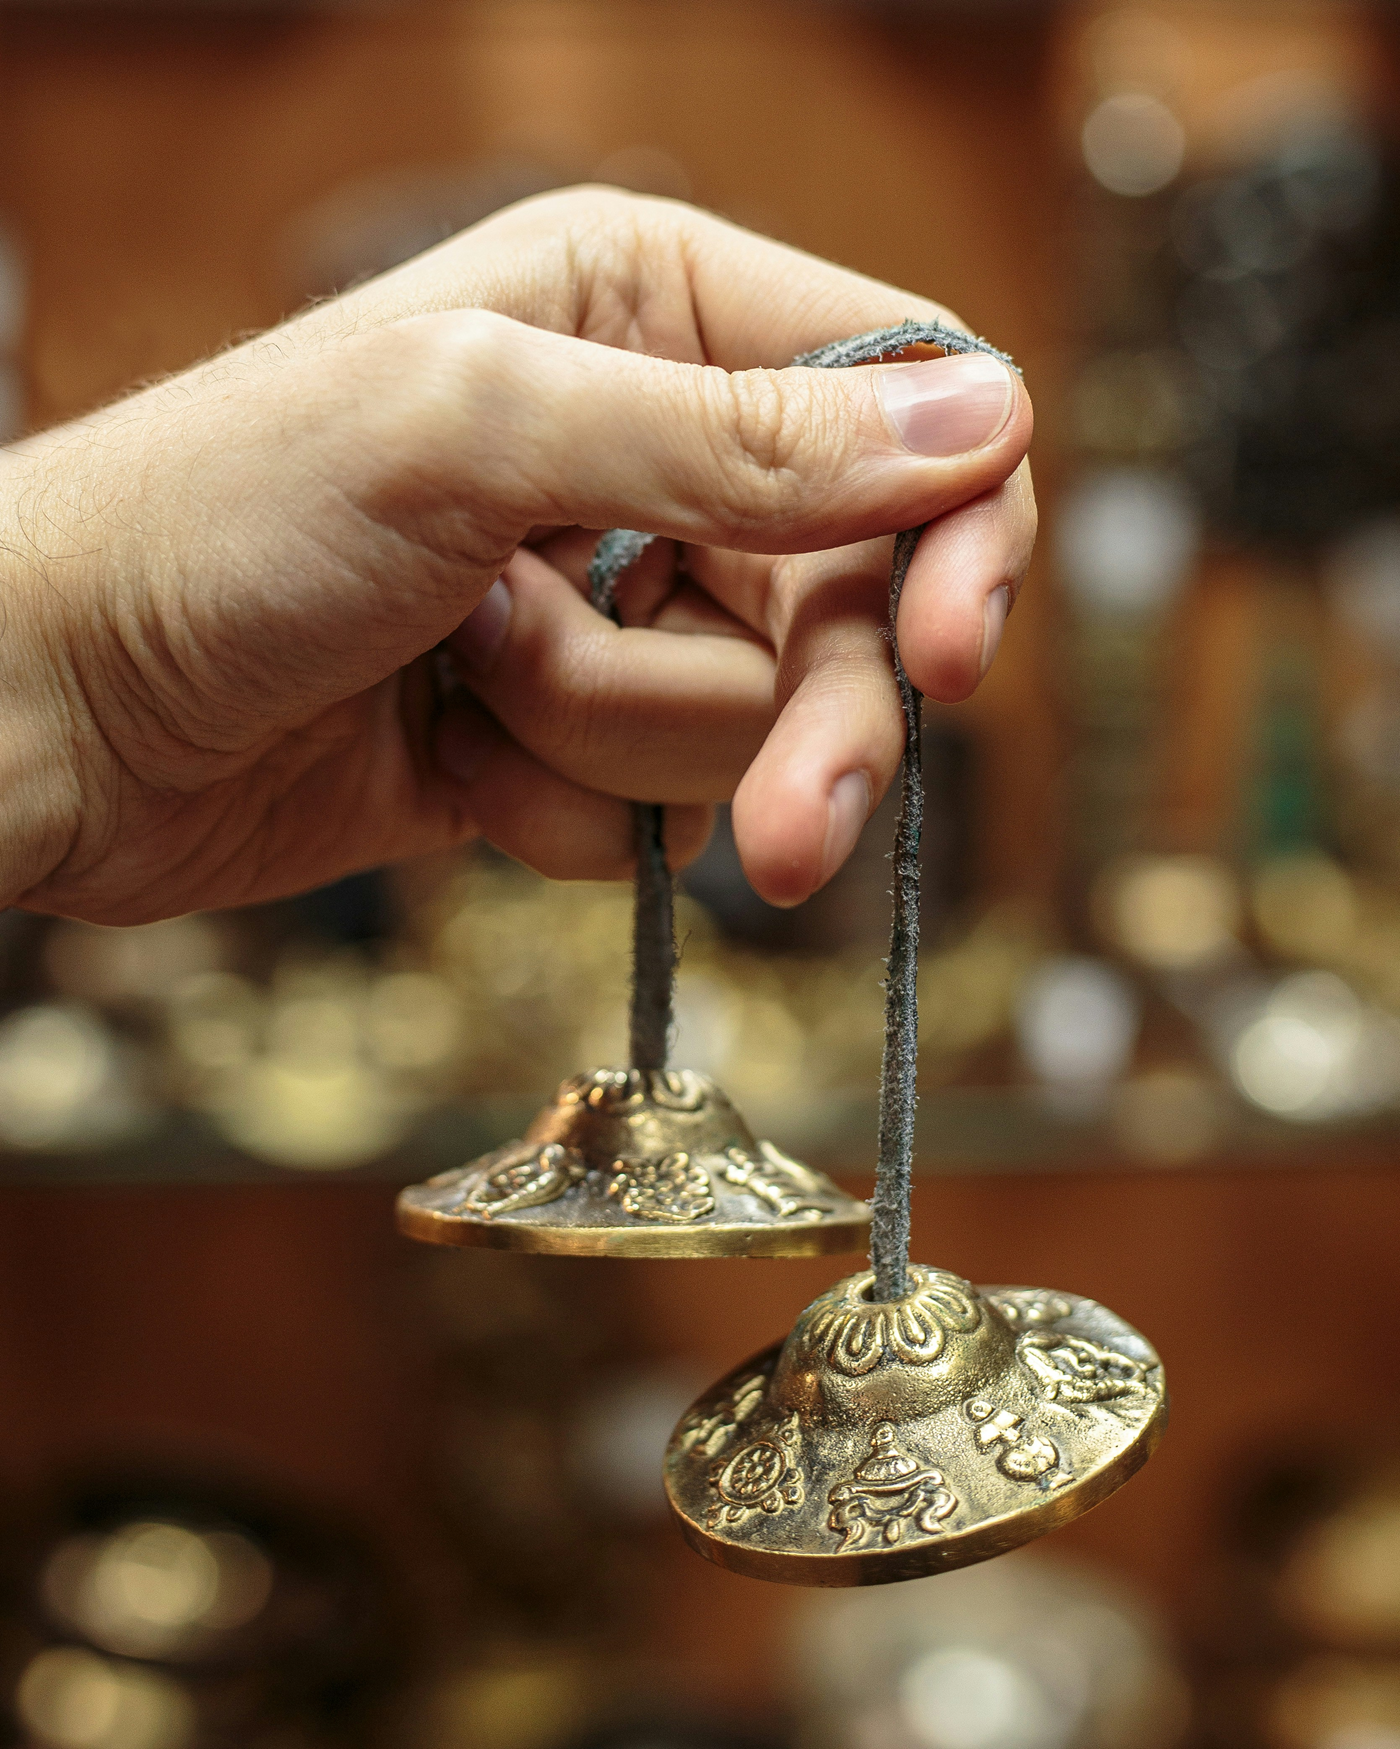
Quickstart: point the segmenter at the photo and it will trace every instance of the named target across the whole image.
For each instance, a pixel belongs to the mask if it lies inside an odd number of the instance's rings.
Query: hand
[[[929,521],[906,583],[897,634],[911,679],[935,699],[964,698],[985,670],[1030,554],[1035,513],[1024,459],[1032,413],[1018,378],[983,357],[832,371],[782,368],[792,356],[838,337],[942,310],[675,204],[594,188],[522,202],[413,262],[190,371],[5,453],[0,485],[6,617],[0,672],[8,697],[1,900],[114,924],[271,898],[374,864],[448,847],[478,832],[553,876],[621,876],[633,861],[628,798],[667,802],[670,857],[678,866],[703,845],[711,802],[733,794],[737,843],[757,890],[778,903],[799,901],[834,872],[896,769],[903,736],[883,629],[891,531]],[[583,574],[598,530],[620,524],[663,534],[619,591],[625,630],[604,621],[583,600]],[[467,687],[441,694],[443,641]]]

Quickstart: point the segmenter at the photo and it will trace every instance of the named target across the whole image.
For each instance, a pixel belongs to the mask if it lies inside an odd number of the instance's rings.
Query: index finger
[[[302,318],[303,323],[385,323],[436,310],[480,307],[544,328],[685,362],[714,364],[731,371],[788,365],[795,357],[836,339],[914,318],[966,327],[943,306],[752,232],[684,203],[602,187],[582,187],[533,197],[506,209],[376,280]]]

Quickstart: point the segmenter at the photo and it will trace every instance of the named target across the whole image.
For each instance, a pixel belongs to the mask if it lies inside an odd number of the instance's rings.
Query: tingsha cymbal
[[[811,1586],[856,1586],[908,1579],[982,1561],[1067,1523],[1103,1500],[1146,1461],[1166,1428],[1167,1398],[1159,1358],[1139,1334],[1099,1304],[1069,1293],[1010,1287],[977,1288],[945,1271],[909,1264],[906,1295],[886,1304],[871,1300],[871,1271],[842,1280],[805,1309],[788,1339],[730,1373],[696,1403],[674,1432],[664,1464],[667,1496],[687,1542],[714,1563],[748,1576]]]
[[[1142,1337],[1105,1308],[1072,1294],[1022,1288],[976,1288],[955,1274],[909,1262],[918,1029],[919,849],[922,834],[921,699],[904,670],[895,633],[903,584],[922,531],[914,528],[896,537],[888,603],[894,669],[906,727],[894,855],[893,905],[870,1270],[839,1282],[805,1309],[788,1339],[734,1370],[698,1401],[674,1432],[664,1463],[667,1497],[688,1542],[712,1562],[748,1576],[816,1586],[854,1586],[909,1579],[985,1560],[1066,1523],[1100,1502],[1147,1460],[1165,1428],[1167,1401],[1160,1362]],[[816,368],[865,363],[918,343],[936,343],[949,353],[992,348],[934,325],[908,324],[832,345],[797,361]]]
[[[823,1176],[755,1137],[726,1096],[704,1074],[667,1068],[673,1020],[675,949],[672,875],[666,858],[664,809],[638,803],[633,807],[637,846],[630,1029],[631,1068],[595,1070],[564,1082],[553,1103],[539,1113],[522,1139],[399,1195],[399,1229],[414,1238],[445,1245],[507,1248],[555,1254],[683,1258],[730,1256],[795,1257],[860,1250],[866,1243],[872,1213]],[[618,621],[615,588],[619,577],[650,543],[650,535],[616,529],[603,536],[589,572],[593,605]]]
[[[859,1250],[867,1240],[870,1210],[823,1176],[755,1138],[735,1108],[710,1078],[687,1070],[602,1069],[567,1080],[520,1140],[400,1194],[398,1226],[411,1237],[445,1245],[498,1247],[549,1253],[656,1257],[803,1256]]]

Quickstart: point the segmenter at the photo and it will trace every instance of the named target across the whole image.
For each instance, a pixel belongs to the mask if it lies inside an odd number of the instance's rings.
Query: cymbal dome
[[[993,1385],[1015,1362],[1017,1335],[1004,1316],[967,1281],[945,1270],[909,1265],[909,1291],[900,1301],[874,1302],[872,1270],[840,1281],[804,1310],[782,1348],[769,1393],[775,1406],[797,1412],[812,1426],[847,1424],[872,1417],[899,1422],[934,1415]]]
[[[633,1158],[684,1149],[696,1153],[722,1153],[728,1147],[754,1148],[754,1135],[730,1100],[710,1077],[688,1069],[653,1071],[614,1068],[577,1075],[562,1082],[553,1102],[538,1113],[525,1133],[527,1142],[559,1143],[577,1150],[590,1163],[606,1164],[615,1158]]]

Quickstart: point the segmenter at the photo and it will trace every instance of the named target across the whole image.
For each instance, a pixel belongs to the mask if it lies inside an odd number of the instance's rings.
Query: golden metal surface
[[[550,1253],[657,1257],[806,1256],[859,1250],[868,1241],[868,1206],[844,1194],[830,1180],[754,1137],[734,1107],[709,1078],[687,1070],[649,1071],[602,1069],[567,1080],[522,1139],[400,1194],[397,1223],[411,1237],[444,1245],[497,1247]]]
[[[748,1576],[812,1586],[856,1586],[908,1579],[986,1560],[1072,1520],[1103,1500],[1146,1461],[1166,1428],[1167,1400],[1159,1358],[1139,1334],[1102,1306],[1073,1294],[1014,1287],[977,1288],[945,1271],[911,1264],[909,1295],[887,1305],[870,1301],[870,1271],[840,1281],[803,1311],[790,1337],[729,1374],[696,1403],[674,1432],[664,1461],[667,1496],[688,1543],[714,1563]]]

